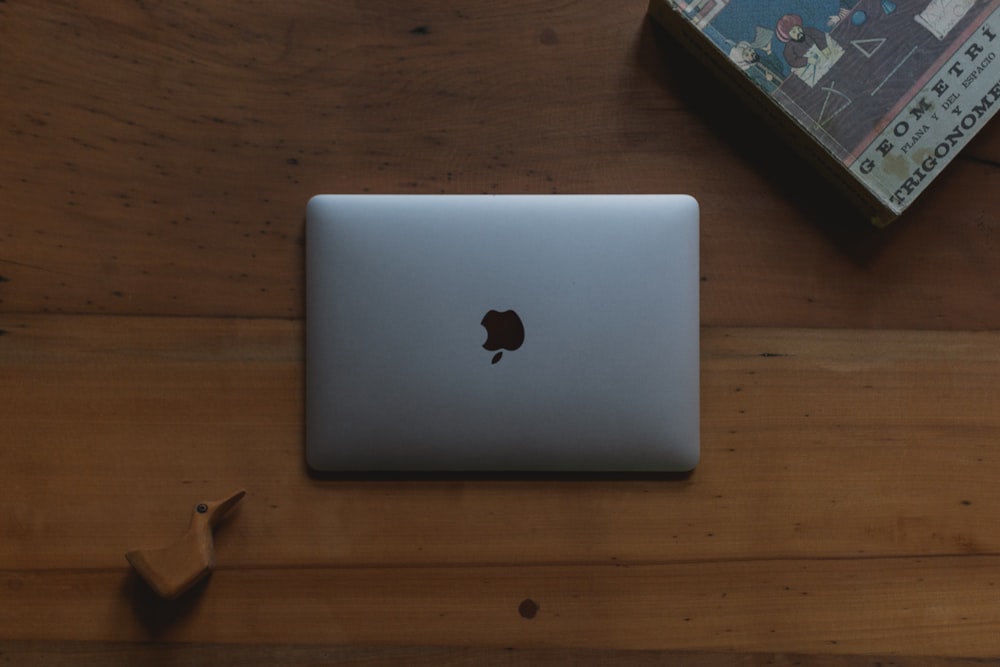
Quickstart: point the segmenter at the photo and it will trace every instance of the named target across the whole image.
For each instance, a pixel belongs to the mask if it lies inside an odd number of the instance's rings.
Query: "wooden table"
[[[866,227],[767,131],[644,20],[645,3],[495,1],[41,2],[0,1],[0,497],[0,662],[16,664],[576,664],[965,664],[967,658],[1000,655],[1000,123],[988,126],[903,219],[882,233]],[[315,479],[303,462],[303,213],[307,197],[322,192],[464,193],[687,192],[702,202],[703,461],[692,477]],[[218,498],[244,485],[250,493],[216,535],[220,566],[208,581],[172,604],[155,599],[124,562],[126,549],[166,545],[181,534],[196,500]]]

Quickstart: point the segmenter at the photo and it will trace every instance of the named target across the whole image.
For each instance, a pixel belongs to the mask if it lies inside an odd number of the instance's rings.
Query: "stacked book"
[[[901,214],[1000,108],[1000,0],[650,0],[649,15],[708,65],[722,80],[735,89],[859,205],[875,225],[886,225]]]

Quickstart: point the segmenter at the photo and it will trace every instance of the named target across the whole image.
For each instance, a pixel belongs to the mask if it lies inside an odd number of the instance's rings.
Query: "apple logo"
[[[520,318],[512,309],[501,312],[494,310],[489,310],[483,318],[481,324],[487,331],[487,340],[483,343],[482,347],[489,351],[498,351],[493,357],[491,363],[496,364],[502,356],[504,350],[513,351],[518,349],[524,342],[524,328]]]

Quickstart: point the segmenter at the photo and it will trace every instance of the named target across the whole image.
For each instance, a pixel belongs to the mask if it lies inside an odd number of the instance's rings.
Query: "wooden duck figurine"
[[[242,489],[221,500],[200,503],[195,506],[187,532],[173,544],[161,549],[133,550],[126,553],[124,557],[157,594],[166,599],[175,599],[209,574],[215,566],[215,556],[212,529],[247,493]]]

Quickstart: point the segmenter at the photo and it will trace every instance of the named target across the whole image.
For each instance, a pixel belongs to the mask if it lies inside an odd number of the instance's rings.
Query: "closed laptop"
[[[311,468],[326,471],[680,471],[693,469],[699,457],[699,281],[698,206],[692,198],[681,195],[318,195],[308,202],[306,228],[306,456]]]

